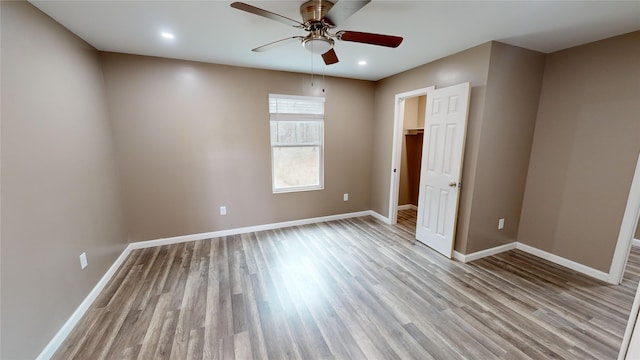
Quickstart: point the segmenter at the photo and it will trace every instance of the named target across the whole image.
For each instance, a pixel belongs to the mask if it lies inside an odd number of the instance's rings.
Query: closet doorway
[[[424,129],[426,105],[426,94],[418,97],[409,98],[405,100],[403,124],[403,132],[400,169],[398,206],[398,210],[411,209],[417,210],[420,179],[420,172]]]
[[[412,209],[417,211],[423,137],[426,108],[426,99],[428,92],[433,91],[436,87],[429,87],[408,92],[397,94],[395,98],[394,135],[393,142],[390,197],[389,206],[389,223],[396,224],[397,220],[398,210]]]

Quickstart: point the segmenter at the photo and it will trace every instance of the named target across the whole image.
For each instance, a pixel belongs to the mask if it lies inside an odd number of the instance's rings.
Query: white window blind
[[[324,105],[325,99],[321,97],[311,97],[301,96],[283,95],[269,94],[269,111],[272,116],[276,115],[283,116],[292,115],[303,116],[308,115],[314,118],[322,118],[324,114]]]

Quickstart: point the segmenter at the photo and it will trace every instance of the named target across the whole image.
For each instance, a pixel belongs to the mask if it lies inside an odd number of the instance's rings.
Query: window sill
[[[324,190],[324,186],[314,186],[312,187],[298,187],[294,188],[278,189],[272,189],[272,193],[275,194],[287,193],[298,192],[304,192],[311,191]]]

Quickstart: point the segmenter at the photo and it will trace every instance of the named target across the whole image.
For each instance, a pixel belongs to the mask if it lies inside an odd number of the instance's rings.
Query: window
[[[323,188],[323,151],[324,97],[310,97],[270,94],[269,101],[272,169],[272,188],[274,193],[296,191],[315,190]]]

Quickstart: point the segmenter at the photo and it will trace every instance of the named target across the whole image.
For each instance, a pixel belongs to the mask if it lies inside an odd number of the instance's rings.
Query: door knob
[[[449,185],[451,187],[456,187],[457,185],[457,183],[455,182],[449,182],[448,186]]]

